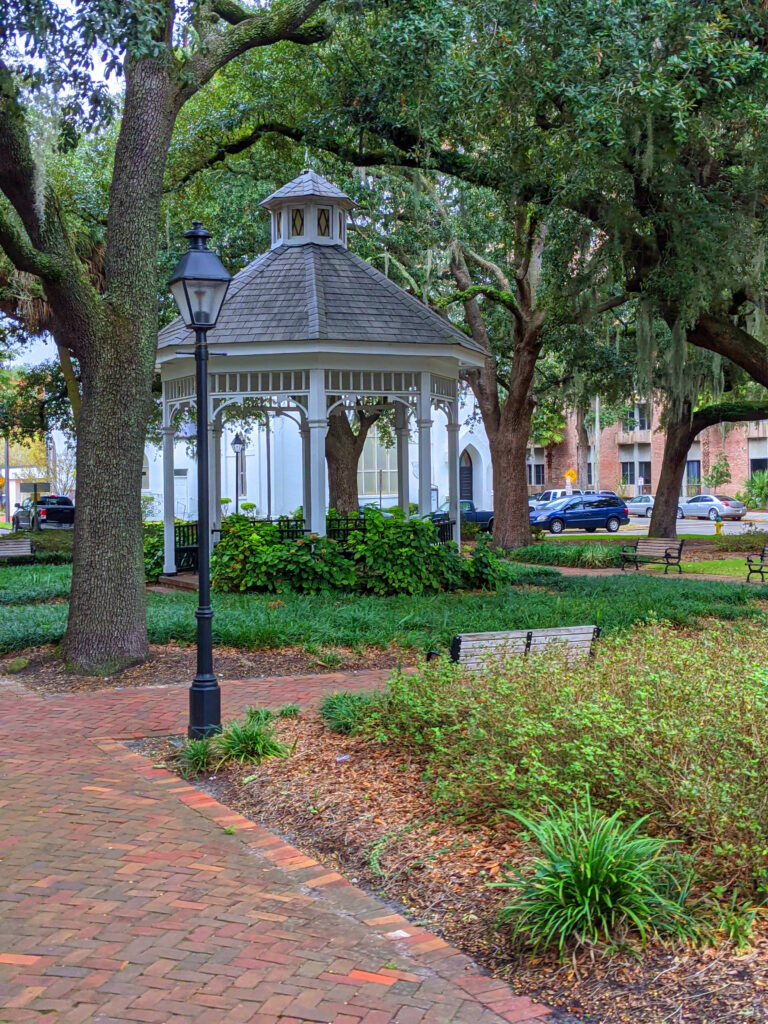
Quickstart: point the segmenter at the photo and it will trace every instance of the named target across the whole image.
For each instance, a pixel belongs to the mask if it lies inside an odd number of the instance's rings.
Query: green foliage
[[[319,708],[319,712],[324,721],[333,732],[349,735],[357,732],[362,724],[366,711],[371,703],[371,694],[354,691],[339,691],[331,694],[324,698]]]
[[[365,529],[352,531],[344,543],[325,538],[314,537],[280,541],[277,525],[255,522],[248,517],[232,516],[222,526],[222,537],[212,557],[212,581],[218,590],[319,593],[324,590],[358,591],[381,595],[404,593],[415,594],[468,587],[493,587],[509,577],[508,566],[491,551],[488,537],[479,542],[472,557],[464,559],[453,544],[437,544],[435,524],[428,520],[406,520],[400,512],[385,520],[375,509],[365,512]]]
[[[731,474],[728,460],[723,450],[721,450],[712,464],[708,472],[703,475],[702,480],[705,486],[713,490],[718,490],[723,485],[731,482]]]
[[[765,850],[768,843],[768,807],[763,799],[768,771],[768,676],[763,666],[763,626],[710,624],[706,632],[686,636],[665,625],[649,626],[629,634],[601,639],[595,657],[574,662],[558,652],[511,658],[482,672],[465,674],[445,661],[425,665],[413,673],[394,675],[387,691],[377,695],[364,720],[364,731],[419,755],[428,764],[428,776],[438,801],[461,815],[490,814],[508,809],[525,814],[549,801],[566,804],[574,793],[589,791],[598,805],[610,813],[621,810],[634,817],[649,815],[658,828],[707,847],[709,868],[714,874],[734,872],[755,885],[765,881]]]
[[[143,540],[145,575],[147,581],[155,581],[162,575],[164,563],[164,534],[163,525],[159,523],[145,523],[143,527]]]
[[[298,705],[294,704],[285,704],[278,708],[275,713],[278,718],[291,719],[299,717],[300,713],[300,709]]]
[[[260,721],[246,718],[244,722],[231,722],[215,738],[215,750],[218,760],[216,769],[228,761],[261,763],[264,759],[272,757],[287,757],[289,752],[285,745],[275,739],[270,720]]]
[[[37,601],[54,599],[68,596],[70,590],[72,570],[69,565],[40,567],[39,565],[25,566],[4,566],[0,570],[0,604],[25,604]]]
[[[621,562],[619,546],[598,543],[580,544],[566,544],[542,542],[518,549],[508,554],[509,559],[517,562],[548,565],[593,568],[613,567],[620,566]]]
[[[768,508],[768,470],[759,470],[754,472],[746,483],[744,491],[739,493],[737,497],[744,501],[748,508],[755,509],[763,509]]]
[[[177,766],[181,774],[184,778],[196,776],[211,769],[213,763],[214,751],[212,739],[206,737],[196,739],[187,739],[172,759]]]
[[[274,720],[275,714],[269,709],[261,707],[248,706],[245,711],[245,720],[246,724],[260,726],[266,725]]]
[[[509,890],[513,900],[501,911],[500,923],[512,925],[512,937],[536,948],[556,946],[562,955],[568,943],[610,943],[630,929],[637,931],[644,944],[649,935],[672,934],[681,937],[692,934],[692,919],[683,907],[689,892],[690,879],[679,880],[669,856],[669,843],[662,838],[641,834],[646,818],[625,825],[618,810],[608,817],[593,806],[588,794],[581,805],[574,803],[567,811],[552,804],[546,817],[531,818],[519,813],[512,814],[535,839],[540,851],[529,870],[511,873],[496,885]]]

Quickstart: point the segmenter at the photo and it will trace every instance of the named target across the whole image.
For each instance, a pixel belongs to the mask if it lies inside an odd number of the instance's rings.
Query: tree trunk
[[[657,487],[648,535],[652,537],[673,538],[677,536],[677,512],[688,451],[696,435],[692,421],[691,402],[684,402],[678,418],[668,421],[660,479]]]
[[[356,413],[359,425],[358,433],[354,433],[343,407],[336,407],[329,416],[329,426],[326,438],[326,454],[329,488],[329,507],[344,515],[357,514],[359,507],[358,478],[358,465],[365,441],[372,425],[377,421],[379,413],[368,415],[359,411]]]
[[[140,505],[141,480],[148,408],[137,396],[150,393],[152,358],[129,357],[131,337],[119,337],[117,327],[92,345],[92,356],[81,363],[83,398],[77,429],[77,492],[72,585],[68,624],[62,647],[67,661],[81,673],[108,674],[144,658],[147,652],[146,602]]]
[[[575,413],[576,427],[577,476],[578,486],[581,490],[585,490],[590,486],[588,477],[589,441],[585,420],[585,409],[581,406],[577,406]]]

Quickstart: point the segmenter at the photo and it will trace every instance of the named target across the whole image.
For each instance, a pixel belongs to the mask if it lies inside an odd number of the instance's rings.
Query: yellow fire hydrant
[[[715,520],[715,534],[718,538],[722,533],[723,519],[718,515]]]

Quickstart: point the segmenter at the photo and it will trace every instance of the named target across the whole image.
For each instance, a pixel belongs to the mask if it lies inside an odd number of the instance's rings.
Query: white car
[[[692,517],[697,518],[707,518],[713,521],[718,518],[742,520],[747,510],[745,504],[738,500],[727,496],[699,494],[689,498],[681,499],[678,503],[678,518]]]
[[[640,516],[650,518],[652,513],[655,498],[651,495],[639,495],[626,502],[629,516]]]

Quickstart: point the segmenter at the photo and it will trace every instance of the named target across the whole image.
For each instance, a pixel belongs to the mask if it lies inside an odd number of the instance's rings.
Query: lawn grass
[[[636,623],[659,619],[682,625],[707,617],[731,620],[765,617],[768,610],[760,588],[705,581],[659,579],[650,575],[563,578],[547,570],[520,569],[520,578],[529,585],[506,586],[497,592],[463,592],[423,596],[378,597],[329,593],[316,596],[285,594],[279,601],[268,595],[214,595],[213,635],[215,644],[246,648],[272,648],[290,645],[329,645],[389,647],[393,643],[423,652],[448,645],[455,633],[596,623],[608,632],[627,630]],[[0,654],[60,640],[66,624],[67,604],[6,604],[0,617]],[[195,592],[166,594],[148,593],[148,629],[151,642],[195,642]]]
[[[741,558],[725,559],[707,559],[698,561],[682,562],[682,568],[684,573],[713,575],[740,579],[746,581],[746,568],[745,559]],[[664,566],[649,566],[648,568],[654,571],[664,571]]]
[[[4,565],[0,570],[0,605],[15,604],[27,604],[52,598],[65,597],[69,594],[72,571],[71,565],[49,565],[37,566],[33,565]]]

